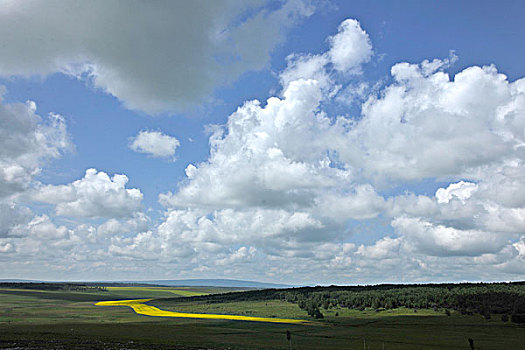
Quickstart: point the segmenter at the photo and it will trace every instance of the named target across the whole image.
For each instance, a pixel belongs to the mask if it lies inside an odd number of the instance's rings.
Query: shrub
[[[525,323],[525,314],[519,314],[515,313],[511,315],[511,322],[516,323]]]

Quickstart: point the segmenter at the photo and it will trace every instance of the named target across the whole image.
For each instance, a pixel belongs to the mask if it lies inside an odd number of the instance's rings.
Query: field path
[[[97,302],[95,306],[127,306],[133,309],[138,314],[157,317],[170,317],[189,318],[212,319],[247,321],[260,322],[282,323],[295,324],[306,324],[311,322],[306,320],[292,319],[271,318],[247,316],[233,315],[210,314],[188,313],[184,313],[162,310],[156,307],[145,304],[143,304],[153,299],[137,299],[133,300],[127,300],[105,301]]]

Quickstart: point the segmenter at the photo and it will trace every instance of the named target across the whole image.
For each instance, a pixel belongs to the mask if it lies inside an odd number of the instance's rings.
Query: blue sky
[[[525,181],[523,177],[525,106],[524,62],[522,3],[509,1],[503,6],[487,1],[372,1],[290,1],[155,3],[55,2],[55,7],[39,1],[23,5],[6,1],[0,10],[0,85],[4,87],[0,117],[2,154],[0,260],[6,267],[0,278],[78,279],[243,278],[292,283],[349,283],[523,279],[525,272]],[[125,175],[128,182],[113,178],[117,174]]]

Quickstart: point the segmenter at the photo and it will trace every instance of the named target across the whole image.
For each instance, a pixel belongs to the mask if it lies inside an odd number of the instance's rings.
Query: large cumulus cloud
[[[89,79],[94,85],[115,96],[129,108],[142,110],[151,113],[176,111],[203,101],[220,84],[233,81],[243,72],[262,69],[267,63],[274,47],[282,41],[285,30],[302,18],[312,14],[314,7],[300,0],[290,0],[273,10],[262,1],[225,0],[221,1],[162,1],[152,2],[132,1],[125,4],[109,1],[56,1],[4,2],[0,11],[0,51],[0,77],[46,75],[60,72],[83,79]]]
[[[18,202],[21,196],[39,183],[37,177],[48,162],[59,158],[73,147],[67,130],[64,118],[56,113],[43,117],[36,113],[36,104],[30,100],[25,103],[7,103],[3,102],[0,95],[0,238],[12,235],[14,230],[30,222],[32,215],[31,210]],[[4,243],[11,249],[3,249],[11,252],[13,244]]]
[[[17,239],[7,234],[0,241],[0,250],[7,255],[32,249],[38,237],[48,237],[48,245],[71,249],[71,260],[101,269],[107,268],[82,259],[82,252],[93,252],[89,259],[110,259],[114,270],[132,274],[152,266],[168,276],[174,268],[183,276],[217,276],[227,264],[229,276],[271,278],[289,282],[348,283],[358,282],[519,279],[525,272],[525,192],[524,162],[525,126],[525,79],[510,81],[493,66],[468,67],[451,77],[445,72],[455,59],[395,64],[391,70],[392,79],[373,93],[359,92],[364,101],[359,115],[331,115],[325,107],[330,104],[345,104],[349,89],[366,84],[361,75],[362,67],[374,54],[368,36],[356,20],[346,20],[327,42],[325,53],[289,55],[287,68],[279,76],[283,91],[265,101],[246,101],[221,125],[211,126],[209,159],[186,166],[186,177],[174,191],[158,196],[165,209],[163,218],[154,226],[140,209],[141,191],[126,189],[124,177],[112,177],[93,170],[82,179],[66,185],[41,187],[35,198],[55,204],[58,215],[108,219],[103,223],[64,228],[42,215],[29,220],[20,215],[21,225],[33,228],[30,235]],[[101,202],[106,216],[95,207]]]
[[[366,176],[382,180],[418,180],[431,177],[457,177],[462,174],[473,176],[483,168],[496,164],[503,164],[503,160],[523,159],[523,126],[521,121],[524,109],[524,79],[511,82],[493,66],[469,67],[459,73],[452,79],[442,71],[434,71],[435,66],[428,68],[429,63],[425,61],[421,64],[400,63],[391,68],[394,82],[383,90],[381,96],[369,98],[363,106],[363,118],[342,142],[347,144],[348,148],[341,148],[341,159],[362,169]]]
[[[493,66],[468,67],[451,78],[445,71],[456,58],[393,65],[391,70],[393,81],[367,97],[360,116],[330,116],[322,110],[323,102],[340,101],[345,88],[359,83],[359,66],[369,59],[372,51],[367,36],[356,21],[344,21],[325,54],[290,56],[287,69],[281,74],[282,97],[271,97],[264,103],[248,101],[230,116],[226,125],[217,127],[210,138],[211,156],[205,163],[187,165],[187,178],[174,193],[162,194],[159,199],[168,209],[166,222],[161,225],[164,235],[152,236],[165,243],[168,235],[194,248],[198,245],[215,248],[214,253],[228,251],[226,242],[257,249],[257,256],[262,255],[275,262],[285,258],[298,274],[305,259],[318,259],[340,276],[356,276],[365,271],[371,276],[392,276],[393,280],[446,279],[443,269],[453,267],[456,272],[452,278],[493,278],[503,271],[510,272],[522,256],[519,249],[525,229],[523,225],[523,152],[525,108],[524,80],[510,81]],[[281,228],[282,234],[265,236],[263,243],[246,228],[277,209],[290,213],[305,213],[319,224],[302,228],[292,234]],[[355,75],[336,74],[339,66],[332,58],[337,36],[361,39],[361,45],[346,45],[342,47],[365,48],[368,54],[339,55],[348,59],[347,70]],[[351,245],[355,223],[364,220],[375,223],[375,235],[383,236],[372,244]],[[420,182],[449,183],[430,196],[411,192],[395,195],[396,189]],[[182,231],[176,227],[188,212],[201,212],[200,224]],[[241,212],[251,218],[239,228],[235,224]],[[312,244],[323,247],[324,254],[316,254]],[[228,231],[220,228],[228,216]]]
[[[65,185],[49,185],[38,188],[33,195],[36,200],[56,205],[56,214],[61,216],[117,218],[130,217],[135,213],[141,210],[141,203],[143,195],[139,189],[130,189],[124,188],[128,180],[127,175],[117,174],[110,178],[105,172],[99,172],[95,169],[87,169],[84,178]]]
[[[63,117],[57,114],[51,114],[46,117],[42,117],[36,114],[36,104],[31,101],[24,103],[3,103],[0,95],[0,198],[12,196],[24,191],[30,186],[35,176],[39,174],[42,166],[46,161],[58,158],[72,147]]]

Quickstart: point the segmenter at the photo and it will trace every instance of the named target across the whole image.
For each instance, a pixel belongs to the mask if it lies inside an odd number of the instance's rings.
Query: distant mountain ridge
[[[41,283],[45,281],[35,280],[17,279],[0,279],[0,283]]]
[[[49,281],[35,280],[13,279],[0,279],[0,283],[87,283],[91,284],[96,283],[100,283],[109,284],[107,283],[154,285],[173,286],[211,287],[229,287],[262,289],[269,288],[288,288],[295,287],[292,285],[279,284],[273,283],[241,280],[227,279],[192,279],[170,280],[126,281]]]
[[[240,280],[228,279],[183,279],[181,280],[160,280],[138,281],[138,282],[142,283],[163,285],[172,286],[199,286],[222,287],[230,287],[253,288],[290,288],[294,286],[290,285],[280,284],[263,282],[253,281]]]

